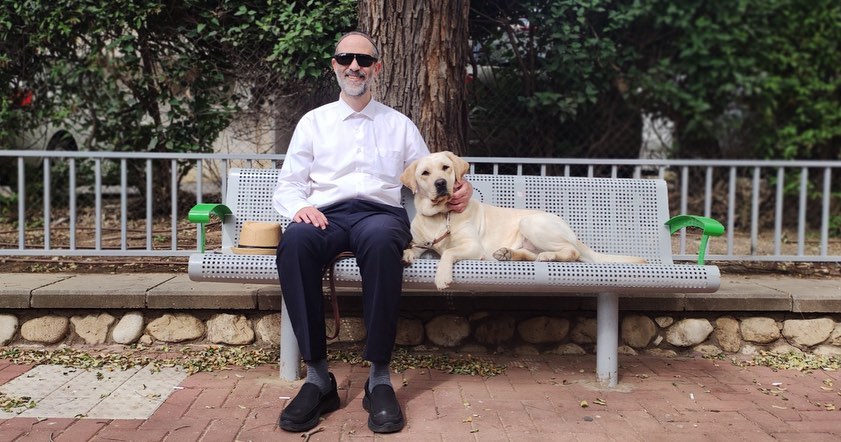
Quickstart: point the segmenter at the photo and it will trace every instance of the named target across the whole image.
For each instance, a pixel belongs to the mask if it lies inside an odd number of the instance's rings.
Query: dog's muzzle
[[[437,196],[437,198],[441,198],[449,196],[449,192],[446,180],[442,178],[435,181],[434,184]]]

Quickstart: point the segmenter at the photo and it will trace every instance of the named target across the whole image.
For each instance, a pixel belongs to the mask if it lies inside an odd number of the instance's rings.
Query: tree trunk
[[[468,130],[465,83],[468,48],[468,22],[469,0],[390,0],[386,2],[363,0],[359,2],[359,29],[371,34],[380,47],[384,67],[375,90],[375,98],[403,113],[413,120],[420,130],[431,151],[449,150],[461,155],[465,154]]]

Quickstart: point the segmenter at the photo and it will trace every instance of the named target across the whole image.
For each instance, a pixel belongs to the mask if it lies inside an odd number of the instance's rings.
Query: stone
[[[15,337],[18,330],[19,323],[17,317],[13,315],[2,314],[0,317],[0,346],[4,346],[10,343]]]
[[[639,353],[633,348],[629,346],[625,345],[622,345],[618,347],[618,354],[623,355],[631,356],[635,356]]]
[[[190,314],[182,313],[173,314],[167,313],[150,322],[146,328],[147,333],[156,340],[166,342],[175,343],[193,340],[201,338],[205,332],[205,326],[203,322]]]
[[[573,343],[565,343],[567,344],[562,344],[552,349],[545,352],[549,354],[564,355],[585,355],[586,351],[578,345]]]
[[[255,324],[255,332],[260,341],[275,346],[279,346],[281,341],[281,313],[270,313],[262,316]]]
[[[713,331],[713,327],[707,319],[699,319],[691,318],[678,321],[669,328],[666,333],[666,341],[672,345],[679,347],[689,347],[697,345],[705,341]]]
[[[255,334],[248,319],[243,315],[235,315],[223,313],[213,315],[207,322],[207,339],[212,343],[232,345],[244,345],[249,344],[254,341]]]
[[[140,338],[138,342],[142,345],[147,346],[152,345],[155,341],[153,337],[151,335],[147,334],[143,334]]]
[[[740,335],[740,326],[739,321],[734,318],[727,316],[716,319],[715,324],[715,328],[713,335],[722,350],[731,353],[736,353],[740,350],[742,343]]]
[[[837,357],[841,356],[841,348],[830,345],[820,345],[812,350],[813,354],[820,356],[833,357]]]
[[[468,355],[477,354],[483,355],[488,353],[488,349],[485,346],[477,344],[471,344],[462,345],[458,350],[459,353]]]
[[[782,333],[785,338],[789,340],[793,345],[803,347],[810,347],[822,343],[828,339],[835,328],[835,324],[833,320],[828,318],[821,318],[817,319],[797,320],[784,320]]]
[[[751,356],[756,355],[759,351],[759,350],[756,345],[745,343],[740,350],[740,354]]]
[[[570,337],[573,342],[577,344],[591,344],[596,343],[597,331],[597,320],[592,318],[581,318],[573,328]]]
[[[31,319],[23,323],[21,327],[21,336],[24,340],[48,344],[54,344],[65,338],[69,330],[69,321],[66,317],[54,315],[47,315],[40,317]]]
[[[420,319],[410,318],[401,318],[398,320],[395,344],[399,345],[414,346],[423,343],[425,337],[424,332],[424,327],[423,323]]]
[[[677,356],[677,354],[674,350],[658,348],[653,348],[645,350],[646,354],[657,357],[673,358]]]
[[[467,319],[462,316],[450,314],[436,316],[436,317],[426,323],[425,327],[427,338],[436,345],[444,347],[456,347],[466,338],[470,335],[470,325]]]
[[[642,315],[631,315],[623,318],[621,324],[621,337],[624,342],[631,347],[639,349],[647,347],[651,340],[656,336],[657,328],[656,323],[646,316]]]
[[[480,343],[488,345],[498,344],[510,341],[513,336],[515,331],[516,321],[512,318],[494,318],[486,320],[477,326],[474,335],[475,339]]]
[[[662,328],[666,328],[672,325],[675,321],[673,317],[667,316],[662,316],[655,318],[655,322],[658,326]]]
[[[804,352],[798,348],[791,345],[784,341],[779,343],[778,343],[770,348],[770,352],[783,355],[787,354],[792,353],[802,354]]]
[[[363,319],[358,317],[340,317],[341,324],[338,336],[334,339],[327,341],[330,342],[361,342],[365,340],[367,336],[367,331]],[[335,324],[333,319],[326,319],[326,331],[328,336],[329,336],[335,333]]]
[[[143,332],[144,318],[141,312],[127,312],[117,323],[112,332],[112,339],[115,343],[124,344],[131,344],[138,340]]]
[[[102,344],[107,341],[108,333],[110,327],[115,321],[114,317],[107,313],[101,313],[97,315],[76,316],[70,317],[70,322],[73,324],[75,332],[84,340],[86,344],[93,345]]]
[[[533,345],[521,345],[514,348],[514,353],[519,356],[536,356],[540,354],[540,351]]]
[[[717,356],[723,353],[722,349],[721,349],[714,345],[710,344],[702,344],[694,347],[693,350],[705,356]]]
[[[652,343],[655,346],[659,346],[662,342],[664,338],[663,335],[659,334],[654,338],[654,339]]]
[[[829,340],[829,344],[836,346],[841,347],[841,323],[837,323],[833,331],[830,336]]]
[[[490,317],[490,312],[486,311],[478,311],[470,314],[468,318],[469,322],[473,323],[484,319]]]
[[[780,338],[780,331],[775,320],[765,317],[750,317],[741,319],[740,327],[740,331],[743,339],[750,342],[762,344],[768,344]]]
[[[541,344],[546,343],[559,342],[565,339],[569,332],[570,326],[569,320],[544,316],[538,316],[520,322],[517,326],[517,330],[520,337],[526,342],[533,344]]]

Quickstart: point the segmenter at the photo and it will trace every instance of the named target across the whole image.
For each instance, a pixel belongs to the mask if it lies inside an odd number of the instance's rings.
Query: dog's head
[[[413,162],[406,169],[401,176],[401,182],[414,193],[422,198],[430,201],[432,205],[445,204],[452,196],[454,184],[462,179],[469,169],[469,163],[449,151],[433,153]]]

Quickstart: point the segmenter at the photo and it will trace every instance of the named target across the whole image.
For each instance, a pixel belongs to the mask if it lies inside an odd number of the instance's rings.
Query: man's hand
[[[450,210],[460,213],[465,210],[472,196],[473,190],[472,184],[465,180],[460,180],[455,183],[452,197],[447,204]]]
[[[301,222],[308,223],[323,230],[327,227],[328,223],[325,215],[312,205],[301,209],[296,213],[293,219],[296,222]]]

